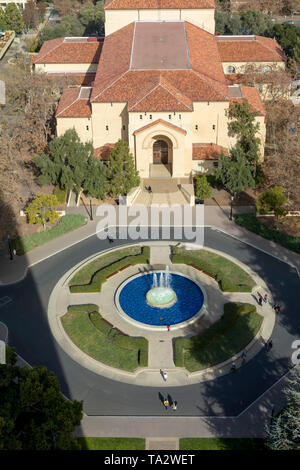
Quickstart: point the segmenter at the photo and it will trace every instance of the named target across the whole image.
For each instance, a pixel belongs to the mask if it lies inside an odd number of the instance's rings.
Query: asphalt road
[[[73,399],[84,400],[84,411],[90,415],[102,415],[161,416],[165,413],[158,394],[169,395],[178,401],[177,415],[190,416],[236,416],[286,372],[291,365],[292,343],[294,339],[300,339],[299,307],[300,303],[300,284],[298,275],[292,267],[260,251],[219,232],[206,228],[205,233],[205,245],[233,256],[258,273],[265,280],[274,296],[284,307],[277,319],[272,337],[274,344],[273,349],[269,352],[264,348],[260,353],[233,374],[229,374],[213,381],[184,387],[161,388],[141,387],[119,383],[93,373],[74,362],[57,344],[51,334],[47,320],[47,308],[49,296],[58,279],[73,266],[89,256],[108,248],[110,243],[92,237],[42,262],[30,269],[26,279],[14,285],[0,288],[0,298],[7,295],[13,300],[0,309],[0,320],[7,324],[9,330],[10,344],[16,346],[19,354],[32,365],[45,365],[57,375],[65,395]]]

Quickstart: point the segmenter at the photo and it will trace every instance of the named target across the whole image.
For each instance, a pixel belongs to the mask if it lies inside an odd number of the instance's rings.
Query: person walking
[[[242,363],[243,365],[246,361],[247,352],[244,350],[242,353],[241,358],[242,356]]]
[[[165,409],[168,409],[169,403],[170,402],[166,399],[165,398],[164,403]]]
[[[268,300],[268,295],[266,294],[265,294],[263,299],[266,304]]]
[[[230,372],[235,372],[236,370],[236,366],[235,362],[233,362],[230,370],[232,371]]]
[[[168,376],[166,372],[163,372],[163,379],[166,383],[167,382]]]
[[[170,325],[168,325],[167,328],[168,331],[170,331]]]
[[[171,406],[174,411],[177,410],[177,401],[173,401]]]
[[[258,301],[259,306],[262,306],[262,303],[263,299],[261,295],[260,294]]]
[[[273,346],[273,342],[274,341],[270,340],[267,345],[267,349],[270,350],[271,350]]]

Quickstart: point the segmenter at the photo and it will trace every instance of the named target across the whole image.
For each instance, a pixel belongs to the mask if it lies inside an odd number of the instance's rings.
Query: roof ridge
[[[64,112],[79,100],[79,99],[81,88],[78,90],[80,90],[77,97],[72,103],[67,106],[57,114],[55,115],[58,116]],[[69,89],[64,90],[66,91],[69,90],[73,90],[73,88]]]
[[[220,82],[217,80],[208,76],[204,75],[203,73],[196,70],[192,69],[192,72],[196,74],[200,79],[207,83],[208,86],[212,88],[212,85],[207,81],[210,80],[214,82],[219,85],[223,85],[224,87],[228,87],[228,84],[224,82]],[[218,90],[217,90],[219,94],[222,94],[226,99],[227,100],[229,99],[223,93]]]
[[[160,86],[162,85],[159,83],[158,83],[152,88],[140,99],[135,103],[132,105],[130,105],[130,110],[134,108],[136,106],[148,96]]]
[[[187,108],[191,110],[193,109],[193,108],[184,103],[178,96],[179,95],[175,94],[165,86],[163,85],[165,84],[161,83],[161,87],[163,88],[169,93],[173,96],[174,96],[176,100],[182,104]],[[164,82],[167,84],[172,88],[179,91],[177,92],[181,94],[181,96],[187,97],[186,98],[190,101],[191,101],[190,98],[189,98],[177,88],[170,83],[164,76],[163,78],[163,82]]]
[[[54,48],[49,50],[43,55],[38,58],[34,63],[36,63],[41,59],[46,57],[44,56],[46,56],[50,53],[51,53],[64,42],[64,38],[56,38],[52,40],[54,41],[58,39],[62,40],[59,42],[58,43]]]
[[[256,38],[259,38],[258,41],[261,45],[272,52],[274,52],[274,49],[273,49],[267,45],[263,43],[265,39],[269,39],[271,40],[279,46],[280,50],[282,50],[278,42],[272,38],[262,37],[264,36],[258,36],[257,34]],[[263,39],[263,41],[259,41],[262,39]]]
[[[118,77],[108,85],[99,93],[91,100],[93,101],[106,91],[116,83],[127,74],[127,73],[131,71],[128,69],[120,75],[116,76]],[[94,89],[97,87],[95,86],[92,88]]]

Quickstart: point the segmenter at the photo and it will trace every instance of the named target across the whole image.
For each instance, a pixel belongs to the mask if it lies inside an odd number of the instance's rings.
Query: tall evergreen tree
[[[255,181],[252,175],[253,169],[245,157],[243,150],[238,144],[237,146],[231,149],[229,156],[221,155],[219,158],[219,167],[215,171],[215,176],[223,185],[234,196],[250,187],[255,187]]]
[[[5,10],[5,20],[7,28],[16,32],[17,33],[21,33],[24,29],[24,23],[23,18],[18,8],[15,3],[8,3]]]
[[[115,144],[110,156],[108,163],[108,171],[107,171],[109,186],[109,192],[112,197],[115,197],[119,194],[125,195],[134,187],[139,185],[140,179],[138,172],[135,167],[135,163],[132,155],[129,149],[128,143],[121,139]]]
[[[255,176],[256,172],[256,168],[259,160],[260,140],[257,135],[260,127],[258,122],[254,122],[258,113],[252,112],[249,104],[247,100],[243,100],[243,104],[236,102],[231,105],[229,111],[229,117],[228,132],[230,137],[236,137],[237,141],[237,144],[243,152],[246,159],[253,169],[253,175]]]
[[[287,405],[279,414],[279,415],[273,418],[271,424],[267,428],[267,437],[266,441],[269,448],[273,450],[300,450],[300,382],[299,375],[295,372],[293,372],[287,386],[284,390],[285,398],[286,396]]]

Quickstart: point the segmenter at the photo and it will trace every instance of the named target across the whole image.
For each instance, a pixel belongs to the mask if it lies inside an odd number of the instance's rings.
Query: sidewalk
[[[281,379],[270,389],[265,394],[260,397],[237,417],[192,417],[176,416],[176,411],[168,410],[165,416],[157,416],[153,417],[145,416],[138,416],[134,417],[124,416],[90,416],[84,415],[80,425],[76,430],[76,436],[105,437],[141,437],[147,438],[151,437],[160,438],[236,438],[263,438],[265,435],[265,426],[270,423],[272,415],[272,405],[275,404],[274,413],[276,414],[284,405],[282,390],[286,386],[288,375]]]
[[[87,238],[96,234],[98,221],[99,222],[100,218],[95,217],[93,221],[89,221],[86,225],[53,240],[29,252],[25,255],[21,257],[16,257],[11,261],[9,257],[8,251],[0,252],[0,285],[10,284],[22,280],[26,275],[28,268],[53,255]],[[265,239],[237,225],[232,221],[229,220],[230,207],[206,206],[204,222],[205,226],[212,226],[233,236],[251,245],[269,253],[296,267],[300,273],[300,255],[288,250],[273,242]],[[241,208],[234,208],[234,211],[241,211]]]

